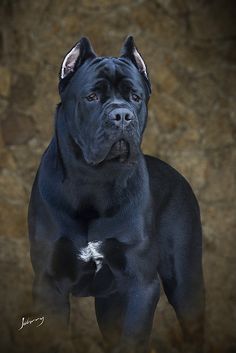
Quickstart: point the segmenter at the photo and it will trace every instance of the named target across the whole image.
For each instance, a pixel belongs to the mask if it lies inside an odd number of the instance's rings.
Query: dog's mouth
[[[105,159],[106,160],[116,160],[123,163],[127,161],[129,157],[130,151],[130,147],[128,142],[123,139],[120,139],[112,145],[110,150],[108,154]]]

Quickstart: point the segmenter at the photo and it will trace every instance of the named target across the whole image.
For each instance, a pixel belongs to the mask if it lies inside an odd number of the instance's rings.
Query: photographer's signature
[[[30,325],[33,323],[37,322],[39,323],[35,326],[37,327],[41,326],[44,322],[44,316],[40,317],[38,317],[33,319],[22,317],[21,327],[17,330],[22,330],[25,326]]]

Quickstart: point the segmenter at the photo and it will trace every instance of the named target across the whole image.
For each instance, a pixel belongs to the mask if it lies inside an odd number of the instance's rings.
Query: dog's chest
[[[88,262],[92,261],[95,262],[96,266],[96,272],[97,272],[101,269],[103,262],[104,256],[102,252],[102,241],[91,241],[93,242],[89,242],[87,246],[80,249],[78,255],[78,259],[82,260],[84,262]]]

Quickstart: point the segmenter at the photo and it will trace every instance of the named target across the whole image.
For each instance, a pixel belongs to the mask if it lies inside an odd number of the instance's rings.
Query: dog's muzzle
[[[134,119],[134,114],[129,109],[125,108],[116,108],[111,111],[108,116],[109,121],[117,127],[115,128],[119,128],[123,130],[127,128],[127,127]]]

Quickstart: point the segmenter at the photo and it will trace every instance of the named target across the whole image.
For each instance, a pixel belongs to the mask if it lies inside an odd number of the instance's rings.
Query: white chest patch
[[[96,267],[96,272],[99,271],[102,266],[102,262],[104,257],[100,250],[102,243],[102,241],[92,241],[94,242],[89,242],[87,246],[83,248],[79,251],[78,258],[84,261],[84,262],[88,262],[92,259],[95,263],[97,268]]]

